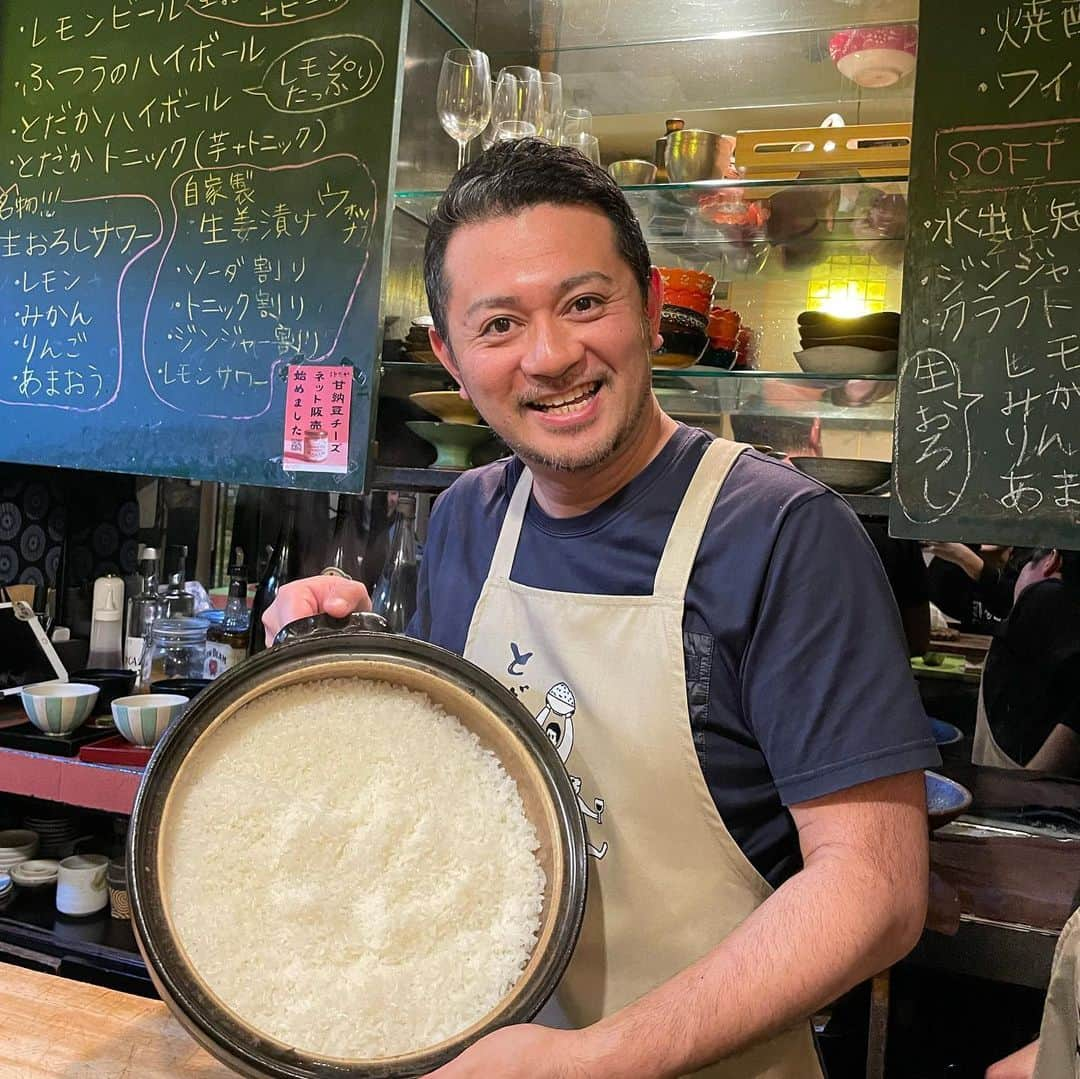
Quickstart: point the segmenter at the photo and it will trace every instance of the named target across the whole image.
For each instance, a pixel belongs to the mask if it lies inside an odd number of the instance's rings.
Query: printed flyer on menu
[[[283,468],[288,471],[346,473],[348,469],[351,391],[353,369],[349,366],[289,365],[284,434]]]

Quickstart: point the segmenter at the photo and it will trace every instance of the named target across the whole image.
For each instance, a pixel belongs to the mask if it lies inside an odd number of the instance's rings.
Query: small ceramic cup
[[[109,861],[104,855],[90,854],[80,854],[61,860],[58,867],[56,905],[59,912],[71,916],[87,916],[103,910],[109,902],[106,880]]]
[[[93,710],[99,691],[97,686],[79,683],[49,682],[26,687],[21,692],[22,705],[30,721],[45,735],[59,736],[72,732],[84,723]]]
[[[182,714],[191,702],[188,697],[177,694],[156,693],[136,695],[118,698],[112,702],[113,717],[117,729],[124,738],[137,746],[152,747],[158,742],[171,722]]]

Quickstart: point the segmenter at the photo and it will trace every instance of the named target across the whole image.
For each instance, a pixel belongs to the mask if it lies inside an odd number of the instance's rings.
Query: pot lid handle
[[[342,632],[389,632],[388,624],[384,618],[372,612],[353,612],[342,619],[323,613],[296,620],[284,626],[274,638],[274,646],[285,645],[302,640],[328,636]]]

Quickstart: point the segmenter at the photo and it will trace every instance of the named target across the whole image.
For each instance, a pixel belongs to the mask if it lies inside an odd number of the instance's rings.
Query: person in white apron
[[[692,1074],[718,1079],[822,1079],[808,1019],[814,1010],[907,953],[919,935],[925,913],[927,841],[922,775],[907,769],[791,808],[806,866],[774,892],[730,836],[703,776],[690,728],[683,637],[684,600],[710,512],[744,446],[715,439],[697,463],[645,595],[572,594],[519,584],[510,578],[530,499],[551,516],[576,517],[617,495],[660,453],[679,426],[661,412],[651,390],[648,351],[659,344],[661,286],[631,211],[610,178],[567,149],[526,140],[498,145],[458,175],[443,202],[450,207],[479,180],[503,185],[507,195],[546,176],[569,198],[541,194],[521,216],[496,210],[469,234],[471,247],[447,269],[425,264],[430,305],[441,330],[447,290],[463,323],[455,353],[436,331],[431,341],[439,357],[526,465],[497,525],[498,538],[463,646],[463,655],[505,682],[517,642],[528,640],[530,683],[546,696],[539,717],[570,773],[589,834],[590,884],[585,927],[559,994],[575,1031],[525,1025],[496,1031],[435,1074],[441,1079],[663,1079]],[[263,621],[268,634],[287,621],[323,610],[337,615],[368,602],[362,588],[337,578],[287,584]],[[604,189],[608,220],[623,233],[617,243],[595,210],[574,203],[584,188]],[[434,566],[428,552],[425,570],[452,582],[461,566]],[[908,677],[896,622],[896,664]],[[512,342],[520,331],[529,346],[519,358]],[[516,310],[538,303],[536,323]],[[581,370],[560,379],[560,364]],[[856,553],[877,561],[870,544]],[[850,724],[878,719],[852,714]]]

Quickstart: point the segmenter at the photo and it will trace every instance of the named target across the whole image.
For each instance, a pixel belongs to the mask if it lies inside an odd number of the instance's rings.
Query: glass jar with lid
[[[144,652],[141,680],[144,689],[159,680],[175,678],[203,678],[204,671],[208,623],[205,619],[194,617],[156,619],[151,628],[151,644]]]

